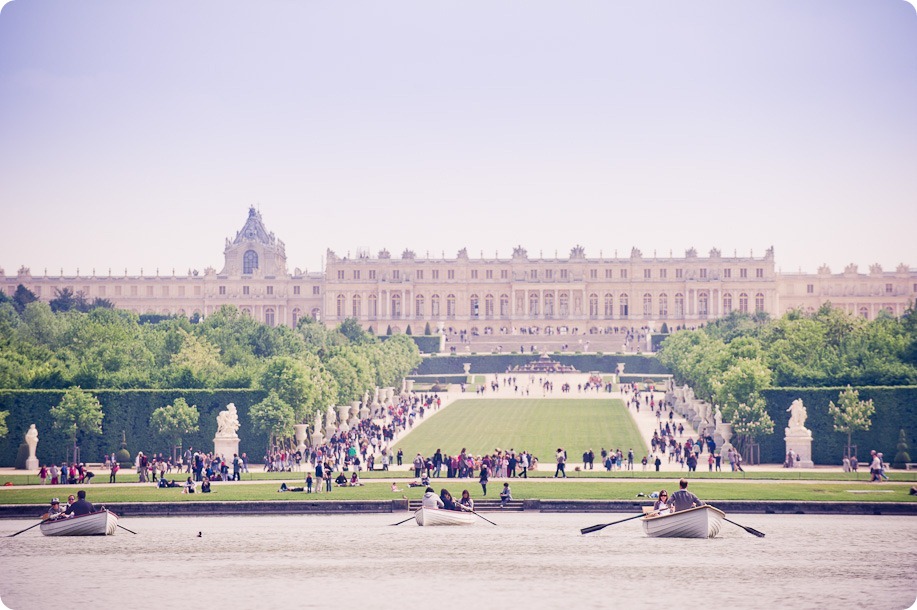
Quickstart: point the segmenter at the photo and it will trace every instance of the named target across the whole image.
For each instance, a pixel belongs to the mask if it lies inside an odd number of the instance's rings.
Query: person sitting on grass
[[[195,493],[196,484],[191,477],[188,477],[186,482],[183,488],[182,493],[189,493],[187,494]]]
[[[391,491],[394,492],[399,492],[403,491],[401,489],[397,487],[397,483],[396,482],[392,482],[391,485]]]
[[[335,479],[336,486],[343,487],[347,486],[347,480],[343,472],[340,472],[338,476]]]
[[[208,477],[204,477],[202,483],[201,489],[201,493],[211,493],[211,483],[209,478]]]
[[[180,485],[173,480],[168,481],[161,477],[157,483],[157,488],[168,488],[179,487]]]
[[[508,502],[512,500],[511,490],[508,482],[505,482],[502,489],[500,494],[501,502],[501,508],[505,508]]]
[[[364,485],[360,482],[359,477],[356,471],[354,471],[351,476],[349,484],[352,487],[361,486]]]

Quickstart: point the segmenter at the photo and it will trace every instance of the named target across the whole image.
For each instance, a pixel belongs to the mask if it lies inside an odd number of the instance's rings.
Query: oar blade
[[[608,524],[600,524],[592,526],[581,529],[581,534],[585,535],[605,528]]]
[[[737,526],[741,528],[747,532],[757,537],[763,538],[765,535],[764,533],[750,527],[742,525],[738,523],[728,519],[723,519],[727,522]]]

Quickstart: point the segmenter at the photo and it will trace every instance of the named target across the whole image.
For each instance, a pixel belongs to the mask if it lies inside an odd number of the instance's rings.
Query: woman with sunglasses
[[[667,491],[663,489],[659,492],[658,497],[656,501],[653,506],[653,513],[659,514],[665,512],[670,512],[671,508],[668,502],[668,496]]]

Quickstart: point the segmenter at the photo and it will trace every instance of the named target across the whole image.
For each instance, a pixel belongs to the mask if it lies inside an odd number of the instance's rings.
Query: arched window
[[[415,318],[423,318],[424,316],[425,297],[422,295],[415,295]]]
[[[645,293],[643,296],[643,314],[646,319],[652,317],[652,295],[649,293]]]
[[[485,297],[485,317],[489,319],[494,318],[494,296],[488,293]]]
[[[560,318],[566,318],[569,314],[569,295],[565,292],[561,292],[558,298],[559,314]]]
[[[709,310],[709,294],[706,292],[700,292],[698,295],[698,315],[701,317],[707,317]]]
[[[376,294],[371,294],[368,298],[368,317],[371,319],[376,319],[378,312],[378,298]]]
[[[755,312],[764,312],[765,307],[764,306],[764,297],[763,293],[757,293],[755,296]]]
[[[431,296],[431,317],[436,318],[440,318],[440,297],[437,293]]]
[[[336,316],[338,319],[342,319],[346,317],[345,307],[346,299],[345,295],[339,294],[336,299]]]
[[[272,308],[266,308],[265,311],[265,321],[264,319],[265,324],[272,327],[275,326],[275,310]]]
[[[859,308],[859,315],[865,319],[869,320],[869,313],[868,308],[864,306]]]
[[[731,293],[726,293],[723,297],[723,313],[728,314],[732,312],[733,306],[733,299]]]
[[[360,319],[362,310],[362,300],[360,295],[354,295],[352,299],[352,317],[356,319]]]
[[[676,293],[674,298],[675,300],[675,309],[674,313],[675,317],[679,319],[684,318],[685,312],[684,306],[685,304],[684,295],[681,293]]]
[[[624,318],[628,317],[629,313],[629,299],[627,294],[622,294],[619,298],[619,312],[621,317]]]
[[[659,317],[668,317],[668,303],[667,294],[663,293],[659,295],[658,303],[659,301]]]
[[[549,292],[544,295],[544,314],[545,318],[553,318],[554,314],[554,294]]]
[[[446,314],[448,318],[453,319],[456,315],[456,298],[454,294],[449,294],[446,298],[446,306],[447,310]]]
[[[299,320],[301,316],[301,310],[298,308],[294,308],[292,312],[292,322],[294,329],[298,324]]]
[[[475,318],[479,317],[479,298],[477,294],[472,294],[470,298],[470,307],[471,317]]]
[[[539,297],[537,293],[530,293],[529,298],[529,315],[533,317],[537,317],[539,312]]]
[[[503,318],[509,317],[510,313],[509,306],[509,296],[505,294],[501,294],[500,299],[500,317]]]
[[[400,293],[392,294],[391,301],[391,316],[393,319],[397,319],[401,317],[402,307],[402,301]]]
[[[597,294],[591,293],[589,296],[589,316],[594,319],[599,316],[599,299]]]
[[[251,309],[247,307],[242,307],[241,312],[243,315],[251,317],[252,313]]]
[[[311,318],[315,321],[320,321],[321,319],[321,310],[318,308],[313,308],[311,311]]]
[[[607,320],[613,318],[613,294],[607,293],[604,297],[604,316]]]
[[[745,293],[740,293],[739,298],[739,313],[748,313],[748,295]]]
[[[258,254],[253,250],[247,250],[243,256],[243,274],[252,274],[254,270],[259,268],[258,259]]]

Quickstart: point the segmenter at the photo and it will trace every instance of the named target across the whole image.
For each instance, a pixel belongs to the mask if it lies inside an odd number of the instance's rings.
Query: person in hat
[[[50,520],[59,518],[64,512],[60,505],[60,502],[58,498],[53,498],[50,503],[51,508],[48,511],[46,519]]]

